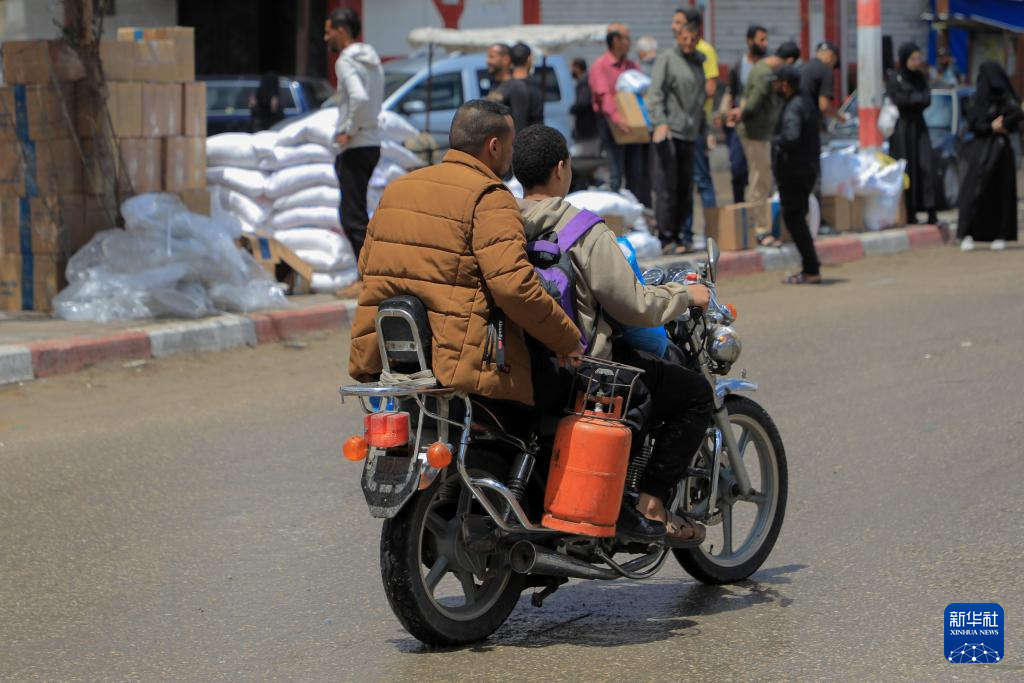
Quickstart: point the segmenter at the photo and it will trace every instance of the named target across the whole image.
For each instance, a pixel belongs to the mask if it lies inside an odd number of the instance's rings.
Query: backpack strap
[[[580,210],[577,214],[570,219],[568,223],[557,232],[557,245],[564,252],[566,252],[593,227],[598,223],[603,221],[602,217],[588,210]]]

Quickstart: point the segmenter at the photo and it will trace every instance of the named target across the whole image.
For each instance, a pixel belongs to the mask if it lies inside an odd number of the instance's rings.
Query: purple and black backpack
[[[527,255],[545,290],[558,301],[568,316],[578,325],[575,302],[575,274],[569,254],[570,248],[592,228],[603,219],[595,213],[582,209],[559,230],[550,230],[540,235],[538,239],[527,243]],[[590,350],[587,338],[581,338],[584,351]]]

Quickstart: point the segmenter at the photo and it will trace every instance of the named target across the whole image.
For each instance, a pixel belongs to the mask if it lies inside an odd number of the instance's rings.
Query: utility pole
[[[883,70],[881,62],[882,49],[881,0],[858,0],[857,12],[858,100],[859,140],[861,149],[879,149],[882,145],[882,136],[877,124],[884,93],[883,82]]]

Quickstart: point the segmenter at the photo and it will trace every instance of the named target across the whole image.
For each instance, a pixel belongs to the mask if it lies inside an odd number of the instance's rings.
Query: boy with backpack
[[[636,536],[664,535],[667,546],[677,541],[690,546],[705,533],[701,526],[666,512],[665,503],[686,470],[688,457],[696,452],[710,422],[713,399],[710,386],[701,375],[654,354],[632,348],[615,340],[620,325],[654,328],[666,324],[691,307],[707,308],[710,293],[705,286],[674,283],[651,287],[640,282],[617,243],[615,235],[597,214],[575,208],[564,199],[571,182],[571,162],[565,138],[555,129],[536,124],[518,133],[513,150],[513,170],[524,189],[524,199],[520,201],[526,231],[527,251],[545,288],[577,323],[587,355],[613,360],[644,370],[641,381],[650,396],[642,416],[644,427],[665,423],[641,483],[635,506],[624,506],[624,516],[640,512],[645,520],[620,519],[620,525],[638,526]],[[640,439],[634,439],[634,448],[640,445]]]

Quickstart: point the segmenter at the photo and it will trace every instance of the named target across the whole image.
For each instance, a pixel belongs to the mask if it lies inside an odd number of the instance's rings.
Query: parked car
[[[931,92],[931,104],[924,113],[934,154],[939,181],[939,209],[955,208],[958,200],[960,183],[958,166],[959,148],[963,141],[966,130],[965,114],[974,93],[974,87],[933,88]],[[857,144],[859,132],[857,112],[857,93],[853,92],[839,110],[849,115],[849,119],[843,123],[832,123],[825,137],[825,143],[830,150]],[[887,150],[888,140],[884,144]]]
[[[259,88],[260,76],[208,76],[200,78],[207,83],[207,119],[209,135],[226,132],[250,132],[250,96]],[[326,79],[311,77],[280,77],[279,96],[286,119],[317,110],[335,91]]]
[[[450,124],[457,108],[466,101],[486,96],[492,85],[486,66],[486,55],[481,52],[442,58],[433,62],[430,90],[429,132],[433,134],[441,149],[447,149]],[[426,58],[416,58],[385,63],[385,100],[383,108],[403,115],[420,130],[427,130],[428,71]],[[575,86],[564,57],[553,55],[547,58],[546,64],[535,63],[534,80],[545,84],[545,123],[557,129],[571,142],[572,123],[570,109],[575,97]]]

